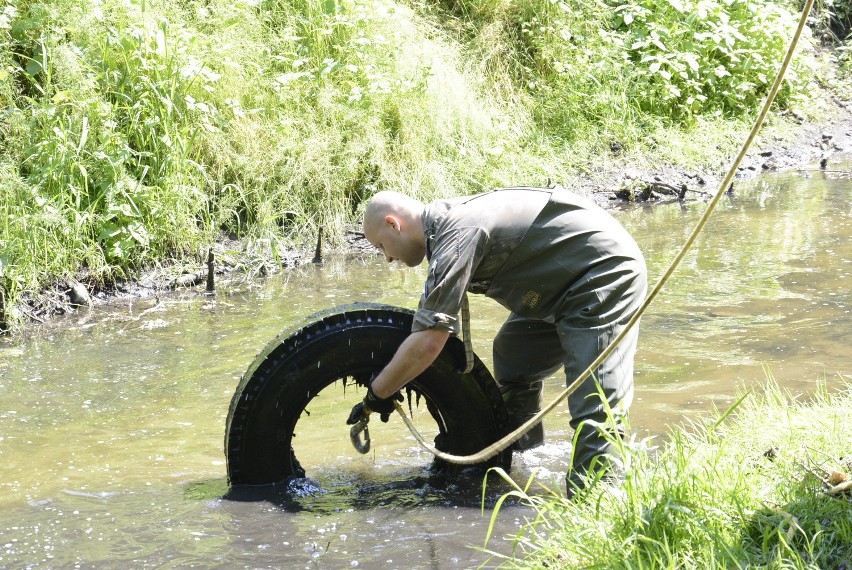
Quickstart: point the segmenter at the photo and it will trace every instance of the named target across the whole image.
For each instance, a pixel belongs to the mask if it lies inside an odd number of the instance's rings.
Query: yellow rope
[[[466,465],[480,463],[495,456],[515,442],[537,424],[563,400],[576,390],[610,354],[626,335],[637,323],[647,308],[660,292],[693,244],[704,227],[719,201],[730,185],[738,168],[762,125],[781,84],[810,13],[814,0],[807,0],[802,12],[798,26],[762,109],[740,151],[728,171],[718,190],[691,234],[666,271],[622,331],[604,351],[557,397],[532,418],[506,436],[473,455],[461,456],[441,452],[425,441],[423,437],[405,414],[399,403],[395,402],[396,410],[402,417],[411,432],[422,446],[438,458],[450,463]]]

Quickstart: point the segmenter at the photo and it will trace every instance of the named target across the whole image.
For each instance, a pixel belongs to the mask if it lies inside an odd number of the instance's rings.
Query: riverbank
[[[582,193],[638,192],[641,199],[684,190],[700,197],[741,139],[792,34],[799,5],[791,0],[756,0],[749,6],[716,1],[701,5],[705,18],[684,18],[682,5],[653,0],[645,8],[540,0],[522,3],[347,1],[316,6],[192,0],[175,6],[108,0],[104,6],[63,0],[9,7],[0,19],[0,46],[8,80],[0,91],[0,103],[7,109],[0,125],[0,216],[7,221],[0,234],[0,328],[14,329],[134,288],[163,290],[197,285],[211,249],[219,269],[263,274],[311,259],[319,232],[338,249],[346,246],[345,231],[357,219],[365,199],[378,188],[394,188],[425,200],[514,184],[544,184],[550,179]],[[775,101],[779,130],[827,119],[829,90],[849,99],[848,59],[842,50],[827,53],[820,44],[840,46],[825,31],[833,16],[819,12],[799,46]],[[642,41],[663,33],[668,43]]]
[[[683,201],[707,200],[716,190],[729,165],[726,161],[690,169],[678,164],[649,165],[642,157],[615,153],[606,160],[588,164],[583,173],[569,179],[556,181],[571,190],[591,197],[605,208],[620,207],[630,202],[651,204],[676,200],[684,188]],[[130,300],[150,298],[177,293],[203,294],[207,292],[209,271],[206,255],[193,262],[165,262],[139,272],[138,276],[104,286],[83,272],[68,280],[62,280],[43,290],[26,294],[21,309],[27,326],[48,325],[54,316],[105,307]],[[852,152],[852,105],[834,99],[820,122],[802,120],[789,115],[774,118],[771,124],[763,129],[738,170],[737,180],[749,179],[762,173],[800,169],[804,171],[831,170],[835,158]],[[335,246],[328,246],[329,236],[320,237],[320,243],[283,250],[274,248],[269,240],[233,239],[223,238],[211,246],[213,256],[213,288],[226,288],[231,284],[249,281],[319,261],[326,255],[343,254],[355,256],[376,255],[376,251],[364,240],[359,227],[353,226],[342,236],[334,236]],[[546,184],[548,180],[518,181],[518,184]]]
[[[515,546],[515,557],[502,560],[505,568],[605,568],[609,569],[766,567],[847,569],[852,567],[852,475],[852,434],[847,425],[852,409],[852,385],[830,393],[823,386],[804,400],[781,390],[770,376],[762,390],[747,392],[731,407],[689,425],[672,429],[668,442],[630,441],[624,445],[627,478],[619,488],[603,484],[568,501],[539,481],[527,493],[518,488],[515,494],[537,514],[513,537],[507,537]]]
[[[544,185],[550,180],[608,203],[615,192],[627,199],[704,199],[744,136],[784,53],[801,7],[792,0],[755,0],[747,5],[714,0],[701,4],[702,19],[684,18],[685,4],[654,0],[642,5],[532,0],[525,3],[345,1],[316,5],[190,0],[179,5],[105,0],[104,5],[62,0],[10,5],[0,19],[0,49],[7,79],[0,89],[0,220],[0,328],[16,332],[71,309],[138,292],[196,288],[205,279],[211,251],[219,274],[263,275],[312,260],[320,232],[333,249],[351,248],[347,229],[356,224],[365,201],[377,189],[395,188],[425,201],[516,184]],[[791,136],[791,131],[831,122],[837,106],[834,97],[850,100],[850,59],[838,38],[846,36],[841,2],[832,14],[816,11],[792,59],[754,162],[745,169],[783,168],[788,159],[780,146],[809,147],[813,138]],[[836,140],[819,134],[815,142],[830,149]]]

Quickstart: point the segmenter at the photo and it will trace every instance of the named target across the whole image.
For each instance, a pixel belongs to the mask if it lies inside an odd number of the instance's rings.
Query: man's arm
[[[400,346],[391,360],[373,381],[371,385],[374,394],[380,398],[388,398],[411,380],[418,376],[432,364],[441,352],[450,334],[449,332],[435,329],[428,329],[412,333]]]

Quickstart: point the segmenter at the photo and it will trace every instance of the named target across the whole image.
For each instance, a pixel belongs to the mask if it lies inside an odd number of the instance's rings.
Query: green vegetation
[[[838,64],[838,69],[837,73],[838,77],[836,91],[840,97],[847,101],[852,100],[852,39],[848,43],[837,50]]]
[[[848,0],[816,0],[811,16],[811,25],[814,33],[826,43],[833,44],[851,39],[849,35],[852,30],[852,3]],[[801,9],[806,0],[797,0],[795,5],[797,9]]]
[[[41,291],[76,275],[95,287],[131,277],[144,267],[186,259],[196,261],[225,236],[267,242],[276,257],[286,248],[310,243],[321,227],[334,242],[355,219],[364,199],[378,188],[396,188],[426,199],[508,184],[543,183],[549,178],[566,182],[595,166],[596,157],[613,149],[651,163],[673,162],[691,168],[723,163],[761,100],[790,35],[794,6],[782,0],[644,0],[587,2],[578,0],[400,0],[0,0],[0,326],[15,326]],[[804,44],[777,104],[812,110],[814,60]],[[849,15],[848,4],[835,0],[832,13]]]
[[[502,560],[506,568],[604,568],[611,569],[668,568],[787,568],[806,569],[847,567],[852,556],[852,489],[842,490],[852,478],[852,434],[847,426],[852,408],[852,385],[841,392],[829,393],[823,386],[806,402],[798,402],[771,380],[762,394],[748,393],[731,409],[672,431],[667,442],[634,441],[624,445],[626,477],[621,487],[600,484],[570,500],[560,497],[558,481],[538,495],[531,492],[532,481],[510,493],[532,508],[536,516],[513,538],[516,558]]]

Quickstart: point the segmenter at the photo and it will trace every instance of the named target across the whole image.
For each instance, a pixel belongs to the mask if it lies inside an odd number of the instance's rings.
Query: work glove
[[[380,398],[376,396],[372,389],[372,383],[376,376],[375,373],[371,378],[368,384],[367,394],[364,399],[353,407],[346,424],[353,425],[362,419],[367,418],[373,412],[379,413],[381,421],[385,423],[389,421],[390,414],[395,410],[394,401],[404,402],[404,398],[400,392],[397,392],[388,398]]]

